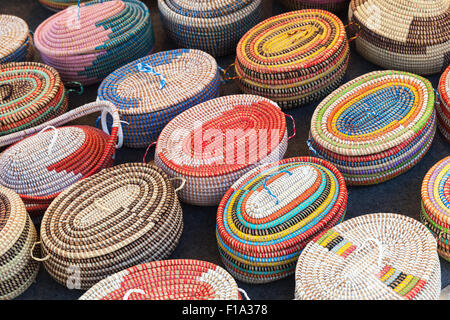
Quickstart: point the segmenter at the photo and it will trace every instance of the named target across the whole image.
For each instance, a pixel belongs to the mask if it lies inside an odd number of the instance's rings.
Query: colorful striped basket
[[[362,30],[356,42],[356,47],[359,53],[368,60],[384,68],[406,71],[424,75],[432,74],[440,72],[450,63],[450,0],[404,0],[400,1],[384,0],[351,0],[349,11],[349,20],[358,24]]]
[[[436,101],[435,96],[431,83],[426,79],[416,75],[398,71],[375,71],[359,77],[345,84],[324,99],[315,110],[311,122],[311,128],[308,146],[313,155],[324,159],[334,164],[344,176],[348,185],[368,185],[380,183],[391,179],[407,171],[419,162],[428,150],[433,140],[436,129],[436,119],[434,107]]]
[[[332,12],[339,12],[344,10],[348,8],[349,0],[280,0],[281,3],[286,7],[291,10],[310,9],[319,9],[326,10]]]
[[[193,106],[219,96],[220,77],[217,64],[214,58],[208,54],[199,50],[180,49],[171,51],[160,52],[137,60],[116,70],[103,81],[98,90],[98,99],[112,101],[119,110],[119,114],[124,122],[124,144],[128,147],[143,148],[156,141],[162,129],[170,120],[183,111]]]
[[[343,177],[335,167],[327,162],[317,158],[307,157],[295,157],[258,167],[244,175],[231,186],[220,203],[217,214],[217,238],[220,255],[225,266],[235,278],[248,283],[266,283],[283,278],[293,273],[299,255],[307,243],[319,233],[332,227],[344,219],[348,195]]]
[[[448,156],[435,164],[427,173],[423,181],[421,191],[422,206],[421,215],[421,220],[432,233],[437,240],[439,255],[450,262],[450,156]]]
[[[33,59],[34,51],[32,35],[26,22],[22,19],[16,16],[0,14],[0,64],[12,62],[18,62],[29,61]]]
[[[440,264],[436,248],[436,241],[428,230],[416,220],[403,215],[388,213],[377,213],[364,215],[348,220],[321,234],[308,244],[299,257],[295,274],[295,298],[301,300],[420,300],[439,299],[441,284]]]
[[[46,209],[53,199],[63,190],[77,181],[112,165],[117,141],[120,147],[123,140],[118,113],[113,104],[109,102],[94,102],[80,107],[42,124],[16,133],[0,137],[0,147],[15,143],[0,154],[0,184],[17,192],[25,203],[30,214],[37,214]],[[97,112],[102,112],[102,123],[106,123],[107,111],[113,115],[113,129],[107,133],[95,128],[83,125],[56,127],[73,120]]]
[[[242,91],[246,93],[264,96],[276,102],[283,108],[293,108],[322,98],[338,87],[342,80],[346,70],[349,58],[349,48],[345,28],[341,21],[332,13],[321,10],[300,10],[278,15],[265,20],[247,32],[238,43],[235,63],[231,66],[235,68],[236,76],[227,76],[226,79],[236,79]]]
[[[158,5],[163,25],[169,36],[172,39],[177,43],[178,47],[198,49],[205,51],[215,56],[221,56],[228,55],[233,53],[239,40],[247,31],[258,23],[262,17],[262,0],[216,0],[212,1],[194,0],[158,0]]]
[[[438,92],[440,99],[440,103],[436,104],[436,108],[438,123],[438,127],[440,131],[449,144],[450,142],[450,82],[450,64],[441,76],[439,84]]]
[[[0,300],[14,299],[28,289],[35,279],[39,269],[39,264],[34,261],[31,257],[31,252],[33,245],[37,240],[37,232],[25,208],[24,204],[18,195],[14,192],[6,188],[0,186],[0,263],[1,267],[0,282]]]
[[[171,177],[181,177],[186,179],[186,187],[179,193],[180,199],[188,203],[198,205],[217,205],[225,193],[236,180],[248,171],[261,164],[269,163],[282,159],[287,148],[288,136],[285,115],[275,103],[267,99],[251,95],[231,95],[210,100],[189,109],[171,120],[163,130],[157,142],[155,156],[155,164],[161,168]]]
[[[126,64],[152,52],[154,45],[154,34],[150,18],[150,13],[147,7],[139,0],[94,0],[80,5],[80,8],[73,6],[55,14],[39,25],[34,36],[35,44],[40,53],[44,62],[58,70],[64,81],[77,81],[85,85],[99,82],[116,69]]]
[[[52,11],[59,11],[78,4],[78,3],[87,2],[90,0],[39,0],[39,1],[43,6]]]
[[[81,296],[79,300],[240,300],[241,298],[236,282],[224,269],[214,264],[204,261],[185,259],[156,261],[135,266],[117,273],[105,279],[98,283]]]

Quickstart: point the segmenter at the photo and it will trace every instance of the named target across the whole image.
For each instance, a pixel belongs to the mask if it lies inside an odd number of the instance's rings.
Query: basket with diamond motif
[[[442,75],[440,79],[438,91],[440,99],[440,103],[436,104],[436,108],[438,123],[438,127],[440,131],[446,140],[450,143],[450,97],[449,99],[450,93],[450,67],[449,65]]]
[[[26,22],[22,19],[16,16],[0,14],[0,64],[11,62],[20,62],[32,60],[34,51],[32,35]]]
[[[291,10],[310,9],[319,9],[326,10],[332,12],[340,12],[348,8],[348,0],[280,0],[281,3],[286,7]]]

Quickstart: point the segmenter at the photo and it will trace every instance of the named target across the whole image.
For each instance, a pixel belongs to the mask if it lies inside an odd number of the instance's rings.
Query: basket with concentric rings
[[[348,195],[343,177],[334,166],[321,159],[309,157],[298,157],[283,160],[256,168],[241,177],[227,192],[220,203],[217,214],[217,226],[216,231],[219,251],[224,265],[235,278],[248,283],[266,283],[283,278],[293,273],[299,254],[308,242],[319,233],[332,227],[344,219]]]
[[[281,3],[286,7],[291,10],[312,9],[320,9],[329,11],[334,12],[339,12],[344,10],[348,8],[348,0],[280,0]]]
[[[162,131],[157,142],[155,156],[155,164],[161,168],[171,177],[181,177],[186,179],[186,187],[179,193],[180,199],[191,204],[200,205],[217,205],[225,193],[236,180],[245,173],[260,164],[269,163],[282,159],[287,148],[288,136],[285,115],[275,103],[262,97],[250,95],[231,95],[210,100],[189,109],[174,118]]]
[[[72,6],[53,15],[39,25],[35,32],[34,38],[36,47],[40,52],[44,62],[58,70],[63,80],[80,82],[84,85],[99,82],[116,69],[126,64],[152,52],[154,45],[154,34],[149,11],[145,4],[137,0],[94,0],[80,5],[80,7]]]
[[[215,56],[223,56],[233,53],[239,40],[247,31],[261,20],[262,16],[262,0],[215,0],[206,2],[202,0],[158,0],[158,6],[164,27],[170,37],[177,43],[178,47],[198,49],[205,51]]]
[[[400,2],[389,0],[351,0],[349,11],[349,20],[358,24],[361,29],[360,35],[356,41],[356,48],[360,54],[368,60],[384,68],[411,72],[423,75],[438,73],[450,64],[450,0],[404,0]]]
[[[112,165],[117,141],[121,147],[122,137],[119,116],[116,108],[112,103],[104,101],[87,104],[37,126],[4,136],[0,137],[0,146],[9,145],[15,143],[0,154],[0,184],[18,193],[24,202],[30,214],[40,214],[60,192],[77,181]],[[102,112],[103,128],[106,128],[106,114],[111,113],[114,120],[111,133],[90,126],[80,125],[56,127],[76,119],[97,112]]]
[[[311,128],[308,146],[313,155],[320,157],[334,164],[344,176],[348,185],[367,185],[380,183],[391,179],[407,171],[419,162],[429,149],[436,131],[435,96],[431,83],[426,79],[416,75],[404,72],[387,70],[372,72],[361,76],[345,84],[324,99],[315,110],[311,122]]]
[[[403,215],[388,213],[376,213],[363,215],[346,221],[319,235],[308,244],[299,257],[295,274],[295,298],[301,300],[432,300],[439,298],[441,286],[441,275],[440,264],[436,248],[436,242],[432,235],[419,221]]]
[[[22,19],[16,16],[0,14],[0,64],[11,62],[20,62],[32,60],[34,52],[32,35],[26,22]]]
[[[58,282],[70,288],[88,289],[101,280],[115,273],[144,262],[166,259],[176,247],[183,229],[182,211],[173,185],[165,173],[155,166],[141,163],[128,163],[106,169],[74,184],[59,195],[47,209],[41,223],[41,258],[48,273]],[[70,276],[77,274],[76,279]]]
[[[40,3],[45,7],[50,10],[55,11],[59,11],[78,4],[78,3],[87,2],[91,0],[39,0]]]
[[[237,54],[234,66],[236,76],[231,78],[236,78],[240,89],[246,93],[264,96],[276,102],[283,108],[293,108],[322,98],[338,87],[345,73],[349,58],[349,47],[344,25],[335,15],[326,11],[313,9],[288,12],[265,20],[247,32],[239,42],[236,50]]]
[[[25,208],[25,205],[17,194],[11,190],[0,186],[0,264],[1,268],[0,279],[0,300],[12,299],[23,293],[33,282],[39,270],[39,264],[32,259],[31,251],[35,242],[37,241],[37,232]]]
[[[193,106],[218,96],[219,92],[220,80],[217,63],[213,57],[203,51],[192,49],[180,49],[170,51],[160,52],[137,60],[116,70],[103,81],[98,90],[98,99],[107,100],[115,104],[124,123],[123,127],[124,133],[124,144],[129,147],[146,147],[157,139],[162,129],[170,120],[183,111]]]
[[[436,104],[436,108],[438,123],[438,127],[440,131],[446,140],[450,143],[450,86],[450,66],[448,66],[442,75],[440,79],[438,91],[440,99],[440,103]]]
[[[84,295],[80,297],[80,300],[240,300],[241,298],[238,287],[235,281],[228,272],[219,266],[208,262],[189,259],[170,260],[156,261],[135,266],[117,273],[101,281],[88,290]]]

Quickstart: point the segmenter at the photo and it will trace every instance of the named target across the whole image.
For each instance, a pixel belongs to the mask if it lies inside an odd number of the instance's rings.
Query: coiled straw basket
[[[29,61],[33,59],[34,51],[32,35],[26,22],[22,19],[16,16],[0,14],[0,64],[11,62],[18,62]]]
[[[436,104],[436,109],[438,121],[438,126],[442,134],[449,144],[450,142],[450,82],[450,66],[448,66],[442,75],[440,79],[439,85],[438,92],[440,99],[440,103]]]
[[[43,0],[39,0],[40,3],[45,7],[50,10],[55,11],[59,11],[67,8],[68,7],[76,5],[79,3],[91,1],[89,0]]]
[[[326,10],[332,12],[339,12],[344,10],[348,8],[349,0],[280,0],[281,3],[286,7],[291,10],[310,9],[319,9]]]

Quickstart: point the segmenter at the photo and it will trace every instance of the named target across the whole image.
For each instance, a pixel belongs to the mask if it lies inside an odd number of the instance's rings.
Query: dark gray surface
[[[441,159],[450,154],[450,147],[443,139],[441,135],[437,134],[430,150],[419,164],[406,173],[395,179],[376,186],[364,187],[349,187],[349,201],[346,219],[369,213],[384,212],[401,213],[419,220],[420,208],[420,189],[423,178],[431,166]],[[221,265],[216,243],[215,230],[216,207],[200,207],[183,204],[184,220],[184,230],[178,246],[170,258],[191,258],[204,260]],[[82,293],[81,291],[69,290],[52,280],[42,267],[35,283],[18,299],[77,299]],[[37,0],[0,0],[0,12],[20,16],[27,22],[33,31],[45,19],[50,16],[52,12],[40,6]],[[310,120],[317,103],[287,111],[296,120],[297,136],[291,140],[285,157],[308,155],[306,140],[310,125]],[[246,290],[252,299],[294,299],[294,275],[282,280],[263,285],[250,285],[239,282],[239,286]],[[156,5],[156,0],[144,1],[149,5],[156,38],[156,51],[167,50],[177,48],[166,36],[161,27],[161,23]],[[358,55],[352,46],[351,57],[345,82],[368,72],[382,69],[364,60]],[[88,102],[95,101],[98,84],[86,87],[83,96],[70,95],[70,108],[74,108]],[[141,161],[145,150],[123,148],[117,152],[116,164],[127,162]],[[281,13],[285,10],[276,3],[272,4],[270,0],[264,0],[266,17]],[[450,263],[441,259],[442,279],[442,286],[450,285]],[[236,86],[230,83],[223,86],[220,94],[225,95],[239,92]],[[231,56],[218,59],[219,66],[227,67],[235,58]],[[439,75],[435,75],[428,78],[436,89],[439,79]],[[94,125],[95,117],[89,117],[77,122]],[[341,18],[345,23],[346,17],[342,13]]]

